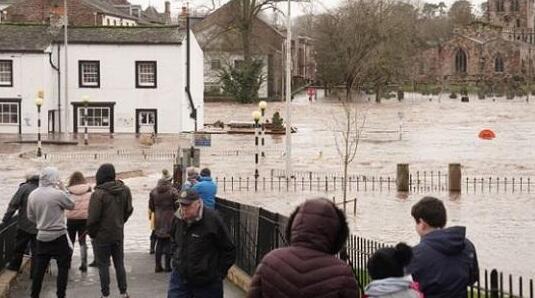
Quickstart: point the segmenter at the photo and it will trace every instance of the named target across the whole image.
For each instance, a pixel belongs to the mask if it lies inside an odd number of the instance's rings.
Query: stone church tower
[[[493,25],[500,26],[507,29],[531,29],[535,28],[535,2],[532,0],[488,0],[487,15],[487,22]]]

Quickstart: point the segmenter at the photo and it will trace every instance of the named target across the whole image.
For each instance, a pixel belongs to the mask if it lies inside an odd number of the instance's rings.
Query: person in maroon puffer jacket
[[[349,230],[344,213],[331,202],[325,199],[313,199],[303,203],[293,212],[289,219],[286,231],[286,236],[289,241],[290,246],[274,250],[267,254],[258,266],[252,280],[247,297],[251,298],[262,297],[275,297],[279,298],[288,297],[294,298],[333,297],[359,297],[358,285],[350,266],[335,256],[342,249],[349,235]]]

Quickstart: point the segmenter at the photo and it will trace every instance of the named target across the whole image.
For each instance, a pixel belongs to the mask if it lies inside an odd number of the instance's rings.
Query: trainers
[[[122,293],[120,297],[123,298],[129,298],[131,297],[127,294],[129,293],[123,293],[123,295]]]
[[[87,272],[87,267],[84,263],[83,265],[80,265],[79,270],[82,272]]]
[[[96,261],[94,261],[92,262],[87,266],[92,267],[97,267]]]

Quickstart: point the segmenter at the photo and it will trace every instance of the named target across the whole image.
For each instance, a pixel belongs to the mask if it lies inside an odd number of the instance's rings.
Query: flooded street
[[[401,103],[393,99],[379,104],[365,102],[358,105],[359,111],[366,115],[366,124],[355,162],[351,165],[350,172],[370,176],[395,176],[396,163],[409,163],[411,171],[447,171],[447,163],[460,162],[464,176],[505,177],[535,177],[535,116],[535,100],[527,103],[523,97],[510,101],[502,98],[481,100],[471,95],[471,103],[461,103],[444,95],[430,99],[406,94],[406,100]],[[495,193],[465,193],[456,198],[450,198],[446,192],[431,194],[445,200],[449,213],[449,225],[466,225],[468,235],[477,246],[482,269],[494,267],[505,272],[529,278],[535,277],[535,195],[531,193],[513,193],[509,191]],[[125,180],[133,190],[135,211],[132,220],[127,225],[127,250],[132,251],[147,252],[149,228],[146,209],[149,191],[155,185],[161,169],[173,166],[171,159],[144,159],[139,156],[128,158],[93,159],[68,157],[40,161],[35,159],[19,158],[18,154],[34,150],[35,145],[17,145],[0,143],[0,150],[0,209],[2,213],[25,172],[50,164],[58,167],[65,179],[74,169],[92,177],[100,164],[106,161],[114,162],[118,172],[141,169],[145,175]],[[337,101],[320,98],[317,102],[309,103],[306,97],[299,96],[292,105],[292,125],[298,127],[298,132],[292,135],[294,171],[341,172],[340,158],[337,154],[333,133],[337,117],[341,117],[341,106]],[[353,232],[363,237],[392,244],[402,240],[414,245],[418,241],[409,209],[424,193],[411,194],[408,198],[398,198],[395,192],[376,192],[351,193],[350,197],[358,196],[357,215],[348,214]],[[212,148],[202,148],[202,164],[211,168],[214,176],[252,176],[254,172],[254,135],[212,135]],[[166,153],[175,150],[177,145],[188,146],[190,136],[160,136],[157,144],[151,147],[132,142],[134,136],[118,135],[114,139],[92,137],[90,146],[45,147],[45,152],[113,152],[120,149]],[[314,196],[339,196],[339,194],[316,192],[260,192],[219,192],[223,197],[287,214],[304,199]],[[226,103],[205,103],[205,123],[251,120],[251,113],[257,106]],[[272,169],[284,169],[284,136],[266,135],[266,158],[261,162],[260,177],[267,177]],[[496,140],[486,141],[478,138],[479,131],[486,128],[491,129],[497,134]],[[284,103],[268,103],[267,115],[279,110],[284,119]],[[400,114],[402,119],[402,138],[399,140]]]

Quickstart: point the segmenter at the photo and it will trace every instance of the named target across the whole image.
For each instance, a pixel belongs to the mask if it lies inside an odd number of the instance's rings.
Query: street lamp
[[[265,134],[265,113],[267,106],[267,102],[265,101],[261,101],[259,102],[259,106],[261,113],[261,117],[260,121],[261,125],[261,157],[265,157],[265,140],[264,142]]]
[[[84,113],[83,117],[84,129],[84,145],[88,145],[88,132],[87,121],[88,111],[89,97],[87,96],[83,96],[82,98],[82,102],[84,105]]]
[[[261,116],[261,112],[255,110],[252,114],[255,124],[254,123],[255,144],[255,171],[254,175],[255,181],[255,193],[258,189],[258,181],[259,173],[258,168],[259,156],[258,152],[259,144],[259,136],[258,138],[259,132],[258,126]]]
[[[37,107],[38,116],[38,120],[37,124],[38,128],[38,134],[37,147],[38,145],[37,152],[37,157],[41,157],[42,155],[41,131],[41,107],[43,103],[44,99],[44,94],[42,90],[39,90],[37,96],[35,100],[35,103]]]

